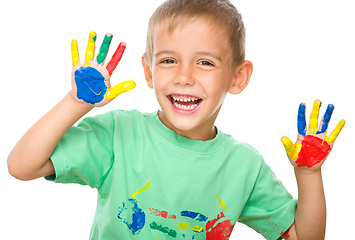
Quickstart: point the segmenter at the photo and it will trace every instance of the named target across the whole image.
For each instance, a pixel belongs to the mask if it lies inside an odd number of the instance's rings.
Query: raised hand
[[[329,104],[325,113],[319,126],[318,125],[318,117],[321,104],[321,100],[316,100],[314,103],[308,128],[306,128],[306,122],[305,118],[306,106],[303,102],[300,104],[298,112],[298,137],[295,144],[287,137],[282,137],[281,140],[284,146],[290,161],[295,168],[308,168],[314,170],[319,170],[332,149],[334,142],[345,124],[344,120],[340,121],[332,132],[327,137],[327,131],[329,122],[334,109],[334,105]]]
[[[100,48],[100,50],[95,62],[94,56],[95,52],[96,32],[90,32],[86,51],[84,64],[81,64],[79,57],[78,47],[78,43],[76,40],[72,40],[71,44],[72,64],[73,62],[72,75],[72,97],[79,102],[85,102],[97,106],[103,106],[124,92],[132,89],[137,85],[132,81],[125,81],[111,88],[110,81],[110,77],[121,59],[126,46],[125,42],[121,42],[108,64],[104,66],[105,61],[111,42],[113,36],[111,33],[107,33]]]

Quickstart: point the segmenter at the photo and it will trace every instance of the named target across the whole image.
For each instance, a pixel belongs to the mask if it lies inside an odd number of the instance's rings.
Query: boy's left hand
[[[298,114],[298,137],[294,145],[288,137],[282,137],[281,140],[284,146],[291,164],[297,169],[302,168],[317,171],[319,170],[332,149],[334,142],[345,124],[345,120],[341,120],[328,137],[327,134],[327,128],[335,105],[329,104],[325,113],[319,126],[318,125],[318,117],[321,104],[321,100],[315,100],[310,118],[310,122],[307,129],[306,126],[305,115],[306,107],[304,103],[300,103]]]

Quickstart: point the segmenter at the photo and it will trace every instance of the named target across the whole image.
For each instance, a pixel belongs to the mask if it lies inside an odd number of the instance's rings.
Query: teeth
[[[189,102],[193,101],[198,100],[198,98],[192,97],[182,99],[184,98],[178,98],[174,96],[172,96],[172,97],[174,101],[185,102]]]
[[[197,107],[198,104],[188,105],[182,105],[175,102],[174,105],[175,107],[183,110],[192,110]]]

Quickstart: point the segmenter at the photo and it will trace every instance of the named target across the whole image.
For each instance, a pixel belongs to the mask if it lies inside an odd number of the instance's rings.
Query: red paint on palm
[[[328,154],[331,149],[330,145],[325,141],[317,137],[310,135],[306,135],[308,136],[305,136],[302,142],[302,146],[301,150],[298,155],[298,159],[296,161],[297,166],[300,167],[306,166],[307,167],[312,167],[323,160]]]

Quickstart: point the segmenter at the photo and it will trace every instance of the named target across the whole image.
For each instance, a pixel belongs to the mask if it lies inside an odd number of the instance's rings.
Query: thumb
[[[120,83],[109,89],[106,93],[106,100],[112,100],[122,93],[130,90],[136,87],[135,81],[129,80]]]
[[[282,144],[283,144],[287,154],[291,159],[296,159],[298,158],[298,154],[300,151],[302,147],[302,144],[297,142],[296,147],[290,139],[286,137],[282,137],[281,140]]]

